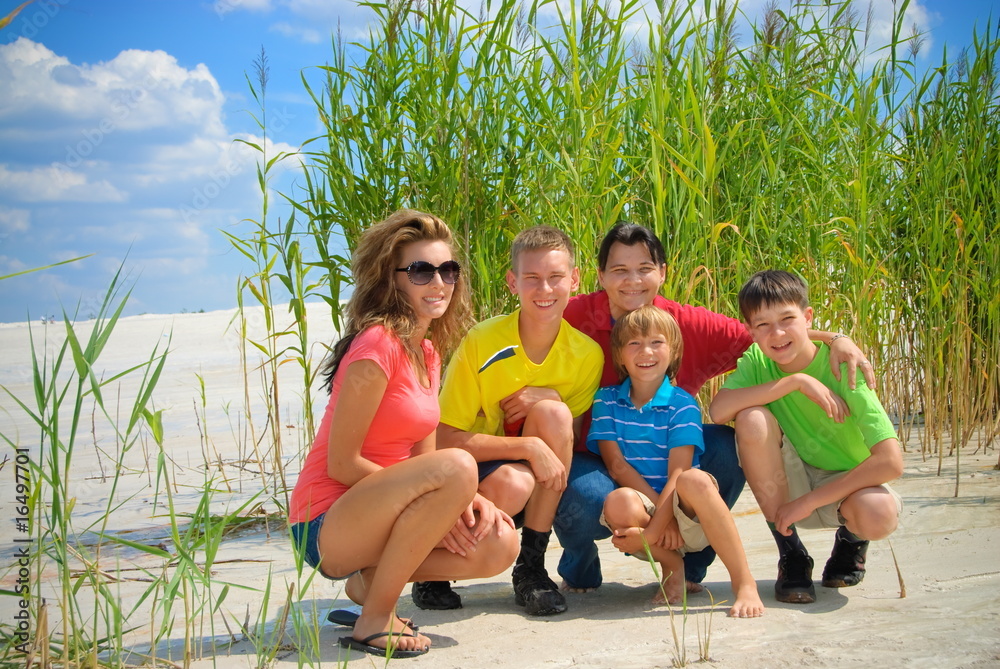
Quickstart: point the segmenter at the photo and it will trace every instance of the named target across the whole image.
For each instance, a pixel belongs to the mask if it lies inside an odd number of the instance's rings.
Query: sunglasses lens
[[[424,261],[415,261],[409,266],[407,274],[410,280],[416,285],[425,285],[431,282],[437,268],[428,262]]]
[[[460,266],[458,262],[454,261],[445,261],[438,269],[443,281],[448,284],[455,284],[459,278],[460,272]]]

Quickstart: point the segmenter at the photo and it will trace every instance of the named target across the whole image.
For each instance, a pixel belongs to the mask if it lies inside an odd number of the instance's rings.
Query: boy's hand
[[[857,369],[861,369],[867,384],[872,389],[876,389],[876,380],[871,363],[852,340],[847,337],[838,337],[830,346],[830,363],[832,372],[837,380],[841,381],[841,369],[843,364],[847,363],[848,383],[852,390],[856,388],[856,379]]]
[[[774,521],[775,529],[781,534],[785,536],[790,536],[791,532],[789,526],[806,518],[814,511],[814,507],[809,503],[807,499],[803,496],[782,505],[776,510]]]
[[[614,530],[612,537],[612,542],[614,546],[624,553],[643,555],[644,551],[643,543],[641,537],[644,531],[643,528],[635,527]]]
[[[669,550],[678,550],[684,545],[684,541],[675,518],[671,517],[662,529],[651,521],[644,533],[649,544],[656,545]]]
[[[515,423],[525,419],[531,408],[540,401],[545,400],[563,401],[558,392],[551,388],[526,386],[509,395],[500,401],[500,408],[504,411],[505,423]]]
[[[795,375],[800,391],[807,397],[825,411],[828,417],[839,423],[843,423],[846,416],[851,414],[845,401],[817,379],[806,374],[800,373]]]
[[[531,453],[527,459],[537,483],[543,487],[555,491],[562,491],[566,488],[568,475],[566,468],[560,460],[542,439],[535,437],[521,437],[530,441],[527,445]]]

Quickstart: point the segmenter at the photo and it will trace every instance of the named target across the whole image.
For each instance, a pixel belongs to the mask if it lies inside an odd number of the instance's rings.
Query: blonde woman
[[[324,418],[293,492],[289,512],[295,548],[307,563],[332,580],[346,579],[347,596],[363,607],[351,635],[340,638],[340,645],[377,655],[406,658],[426,653],[431,642],[409,622],[395,615],[396,603],[406,582],[478,578],[499,574],[514,561],[519,545],[511,518],[477,494],[477,465],[471,455],[459,449],[436,450],[435,433],[439,418],[440,350],[448,352],[464,333],[470,312],[467,282],[454,256],[451,231],[439,217],[404,209],[366,230],[351,260],[356,289],[348,305],[346,330],[322,368],[331,397]]]

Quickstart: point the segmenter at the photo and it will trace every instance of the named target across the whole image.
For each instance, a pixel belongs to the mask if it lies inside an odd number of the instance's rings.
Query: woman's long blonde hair
[[[397,336],[407,350],[415,364],[422,364],[422,354],[412,348],[408,342],[416,325],[416,318],[412,308],[395,285],[396,272],[402,257],[402,248],[408,244],[421,241],[441,241],[447,244],[457,260],[452,232],[439,217],[411,209],[402,209],[370,227],[363,233],[353,254],[351,266],[355,284],[355,290],[346,307],[346,323],[344,332],[319,370],[324,379],[324,386],[329,392],[332,388],[332,381],[342,359],[359,333],[374,325],[380,325]],[[467,279],[463,268],[455,285],[451,301],[444,315],[431,324],[430,338],[443,357],[454,349],[470,325],[471,309]]]

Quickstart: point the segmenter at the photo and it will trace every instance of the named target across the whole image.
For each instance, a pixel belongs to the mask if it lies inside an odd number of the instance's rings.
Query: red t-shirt
[[[713,312],[703,307],[683,305],[656,295],[653,304],[671,314],[679,325],[684,344],[682,362],[674,384],[695,396],[709,379],[734,369],[740,356],[754,342],[739,320]],[[603,290],[572,297],[564,313],[565,320],[597,342],[605,354],[605,365],[600,382],[601,386],[616,385],[620,380],[615,370],[611,352],[610,337],[613,324],[607,292]],[[585,416],[581,442],[577,443],[577,450],[587,450],[580,446],[586,437],[590,415]]]
[[[347,368],[357,360],[370,360],[378,364],[388,379],[387,387],[361,447],[361,456],[383,467],[389,466],[409,458],[414,444],[428,436],[438,425],[440,414],[437,396],[440,382],[440,359],[430,340],[424,340],[422,346],[430,383],[429,389],[422,386],[400,340],[380,326],[373,326],[360,333],[351,344],[334,377],[330,399],[311,449],[305,460],[290,501],[289,518],[292,524],[311,520],[325,512],[350,487],[328,476],[328,445],[333,414]]]

